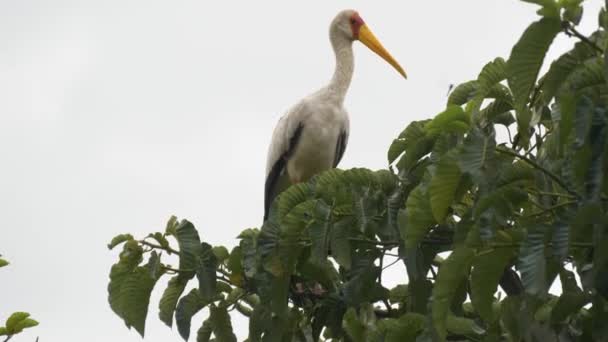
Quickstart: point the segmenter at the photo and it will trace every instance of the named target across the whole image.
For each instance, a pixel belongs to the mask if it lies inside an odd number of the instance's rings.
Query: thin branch
[[[137,242],[141,243],[141,244],[152,248],[164,250],[170,253],[175,254],[179,254],[179,251],[176,250],[168,246],[169,247],[165,247],[152,243],[148,242],[144,240],[140,240]]]
[[[548,212],[551,212],[556,209],[561,208],[561,207],[570,205],[575,204],[578,202],[576,201],[569,201],[567,202],[559,203],[550,207],[546,208],[541,208],[544,210],[543,211],[526,216],[524,217],[528,218],[533,217],[540,216]]]
[[[558,197],[562,197],[570,199],[576,199],[576,196],[571,195],[569,194],[561,193],[549,192],[539,191],[535,189],[531,188],[528,188],[527,190],[528,192],[532,192],[538,195],[542,195]]]
[[[521,245],[521,243],[493,243],[488,245],[489,247],[494,248],[519,248]],[[571,242],[568,244],[572,247],[587,248],[593,248],[594,244],[592,243],[580,242]],[[545,245],[549,246],[553,246],[553,243],[548,243]]]
[[[570,194],[577,198],[581,198],[579,194],[569,188],[557,175],[541,166],[534,161],[525,156],[519,154],[510,150],[506,149],[503,147],[496,147],[497,152],[513,156],[522,160],[529,164],[536,169],[544,173],[559,185]]]
[[[2,342],[7,342],[15,335],[8,335],[4,341]]]
[[[186,270],[176,269],[168,266],[164,266],[164,264],[162,267],[164,270],[173,272],[178,273],[194,272],[196,270]]]
[[[570,22],[564,21],[562,24],[565,33],[569,36],[574,36],[579,39],[583,42],[588,45],[601,54],[604,52],[600,47],[588,38],[576,30],[572,24]]]
[[[400,261],[401,261],[401,259],[397,259],[395,260],[389,264],[385,266],[382,268],[380,269],[384,270],[394,265]]]

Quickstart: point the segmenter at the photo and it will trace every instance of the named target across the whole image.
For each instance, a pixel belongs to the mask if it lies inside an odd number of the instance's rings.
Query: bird
[[[309,180],[313,176],[323,171],[337,167],[344,154],[349,137],[349,116],[343,105],[354,71],[353,43],[358,40],[395,68],[406,79],[406,72],[377,39],[356,10],[348,9],[339,12],[329,26],[329,37],[336,59],[335,70],[328,84],[304,98],[288,110],[280,119],[273,132],[267,156],[265,185],[264,222],[268,219],[269,211],[272,203],[277,196],[291,185]]]

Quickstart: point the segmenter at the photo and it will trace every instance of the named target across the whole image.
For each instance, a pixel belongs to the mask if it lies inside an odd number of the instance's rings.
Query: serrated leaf
[[[221,306],[216,306],[212,305],[210,308],[210,318],[209,318],[214,335],[217,342],[237,342],[236,337],[233,332],[232,327],[230,316],[227,311],[225,307]]]
[[[189,337],[192,317],[207,305],[208,303],[201,298],[198,289],[192,289],[188,294],[180,299],[177,305],[175,313],[175,319],[178,331],[182,338],[187,341]]]
[[[206,319],[202,324],[198,331],[197,332],[197,342],[209,342],[212,332],[212,327],[210,319]]]
[[[450,94],[447,105],[462,105],[466,103],[474,97],[479,85],[477,80],[473,80],[461,84],[455,87]]]
[[[127,325],[134,327],[139,334],[144,338],[145,325],[150,297],[151,293],[158,278],[152,278],[147,267],[137,267],[133,272],[126,277],[120,289],[120,304],[122,313],[122,317]]]
[[[570,239],[570,228],[569,223],[563,220],[559,220],[554,223],[552,228],[553,232],[552,239],[552,249],[553,255],[560,263],[564,261],[568,254],[568,251]]]
[[[546,269],[545,246],[544,240],[545,238],[545,227],[541,226],[529,229],[526,239],[522,243],[519,254],[519,259],[517,267],[521,274],[522,282],[527,293],[534,295],[542,294],[547,290],[546,277]]]
[[[201,244],[199,235],[193,224],[186,220],[182,220],[176,228],[175,230],[176,236],[179,246],[179,269],[184,272],[180,272],[180,276],[190,280],[195,274],[198,264],[198,257],[201,252]]]
[[[127,241],[132,240],[134,239],[132,235],[130,234],[122,234],[115,236],[108,245],[107,244],[108,249],[112,250],[115,247]]]
[[[476,255],[472,264],[471,279],[470,283],[471,299],[473,305],[479,314],[487,323],[493,322],[494,316],[492,307],[494,300],[494,294],[497,290],[499,282],[505,268],[514,256],[515,247],[500,247],[483,250]]]
[[[123,251],[121,252],[119,262],[113,265],[110,272],[110,281],[108,285],[108,300],[111,308],[119,317],[124,318],[123,304],[124,300],[123,298],[124,294],[121,290],[126,280],[132,273],[135,269],[142,261],[143,249],[135,240],[129,240],[123,246]]]
[[[217,283],[216,272],[218,265],[218,261],[213,252],[212,246],[206,243],[201,243],[200,254],[198,260],[199,264],[196,270],[196,274],[199,282],[199,291],[203,300],[209,300],[215,296]]]
[[[595,55],[595,51],[587,44],[583,42],[578,42],[573,49],[564,54],[552,63],[548,71],[543,78],[541,89],[546,103],[549,103],[550,101],[557,93],[571,73],[585,60]]]
[[[165,234],[168,235],[176,236],[177,234],[176,229],[177,231],[177,228],[180,223],[177,218],[176,216],[171,216],[166,225]]]
[[[330,245],[332,253],[332,256],[338,264],[346,269],[350,269],[352,264],[351,249],[351,244],[349,238],[353,236],[351,233],[352,219],[347,218],[339,221],[334,224],[331,230],[331,234]]]
[[[461,172],[457,162],[453,156],[449,155],[441,159],[437,165],[436,171],[431,180],[429,186],[429,193],[432,212],[434,217],[437,222],[443,222],[454,199],[461,177]]]
[[[465,132],[469,129],[470,119],[469,114],[465,112],[460,106],[454,105],[448,105],[446,110],[436,115],[434,119],[426,124],[425,129],[428,135],[437,135],[443,133],[459,133],[461,134]]]
[[[169,280],[167,288],[164,291],[159,303],[159,316],[160,320],[166,324],[167,326],[172,327],[173,317],[177,303],[179,299],[185,288],[187,281],[182,278],[175,276]]]
[[[405,209],[400,211],[399,222],[401,236],[405,243],[406,250],[415,248],[436,222],[432,212],[429,193],[425,185],[419,184],[408,196]]]
[[[461,283],[467,279],[472,262],[475,255],[473,250],[467,247],[458,246],[441,265],[439,270],[433,291],[433,298],[431,306],[433,326],[441,341],[445,339],[447,332],[447,323],[450,306],[453,299]]]
[[[331,207],[327,206],[323,201],[318,201],[315,207],[315,217],[311,224],[309,225],[308,230],[312,244],[311,249],[311,258],[314,263],[324,263],[327,258],[330,241],[331,216],[332,214]]]
[[[538,21],[531,24],[525,31],[519,40],[512,49],[511,54],[507,63],[508,83],[512,91],[514,99],[514,107],[517,113],[519,133],[527,136],[530,120],[529,113],[526,108],[531,93],[534,88],[537,77],[548,49],[555,37],[561,31],[561,23],[559,18],[553,18],[545,17]]]
[[[463,143],[460,153],[458,157],[460,168],[463,172],[470,174],[474,179],[481,177],[484,171],[488,169],[488,165],[492,163],[495,157],[495,153],[496,143],[493,130],[490,134],[485,134],[479,129],[473,129],[468,134]]]

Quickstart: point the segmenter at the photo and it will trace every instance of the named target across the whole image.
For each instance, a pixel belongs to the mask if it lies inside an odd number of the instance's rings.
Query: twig
[[[177,273],[184,273],[191,272],[195,272],[195,270],[185,270],[177,269],[167,266],[162,266],[163,269],[169,271]]]
[[[8,335],[4,341],[4,342],[8,342],[14,335]]]
[[[152,248],[161,249],[173,254],[179,254],[179,251],[176,250],[170,247],[165,247],[152,243],[148,242],[144,240],[140,240],[137,242],[141,243],[141,244]]]
[[[526,191],[532,192],[538,195],[544,195],[549,196],[562,197],[570,199],[576,199],[576,196],[570,195],[571,194],[559,193],[549,192],[539,191],[535,189],[530,188]]]
[[[564,21],[563,20],[562,25],[562,26],[566,35],[571,36],[569,37],[574,36],[582,41],[587,44],[601,54],[604,52],[602,49],[588,38],[579,32],[574,28],[570,22]]]
[[[382,268],[380,269],[384,270],[392,266],[398,262],[402,260],[401,259],[397,259],[395,260],[389,264]]]
[[[565,202],[554,205],[548,208],[542,208],[544,209],[542,212],[531,214],[527,216],[525,216],[526,218],[540,216],[546,213],[554,210],[564,206],[575,204],[578,203],[575,201],[567,201],[569,202]]]
[[[557,175],[541,166],[534,161],[525,156],[521,155],[517,153],[499,146],[495,148],[497,152],[513,156],[522,160],[529,164],[536,169],[544,173],[559,185],[570,194],[574,196],[578,199],[580,196],[578,193],[570,189]]]

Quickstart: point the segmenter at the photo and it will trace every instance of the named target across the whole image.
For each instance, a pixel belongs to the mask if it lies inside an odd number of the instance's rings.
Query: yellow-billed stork
[[[353,10],[344,10],[339,13],[331,23],[329,31],[330,40],[336,57],[335,71],[329,84],[300,101],[281,118],[274,130],[268,153],[265,186],[265,201],[264,222],[267,218],[270,206],[275,197],[292,184],[307,180],[317,173],[337,166],[343,156],[349,136],[349,116],[343,105],[345,96],[351,82],[354,69],[353,42],[357,39],[389,63],[405,78],[406,73],[396,60],[387,51],[373,34],[357,12]]]

